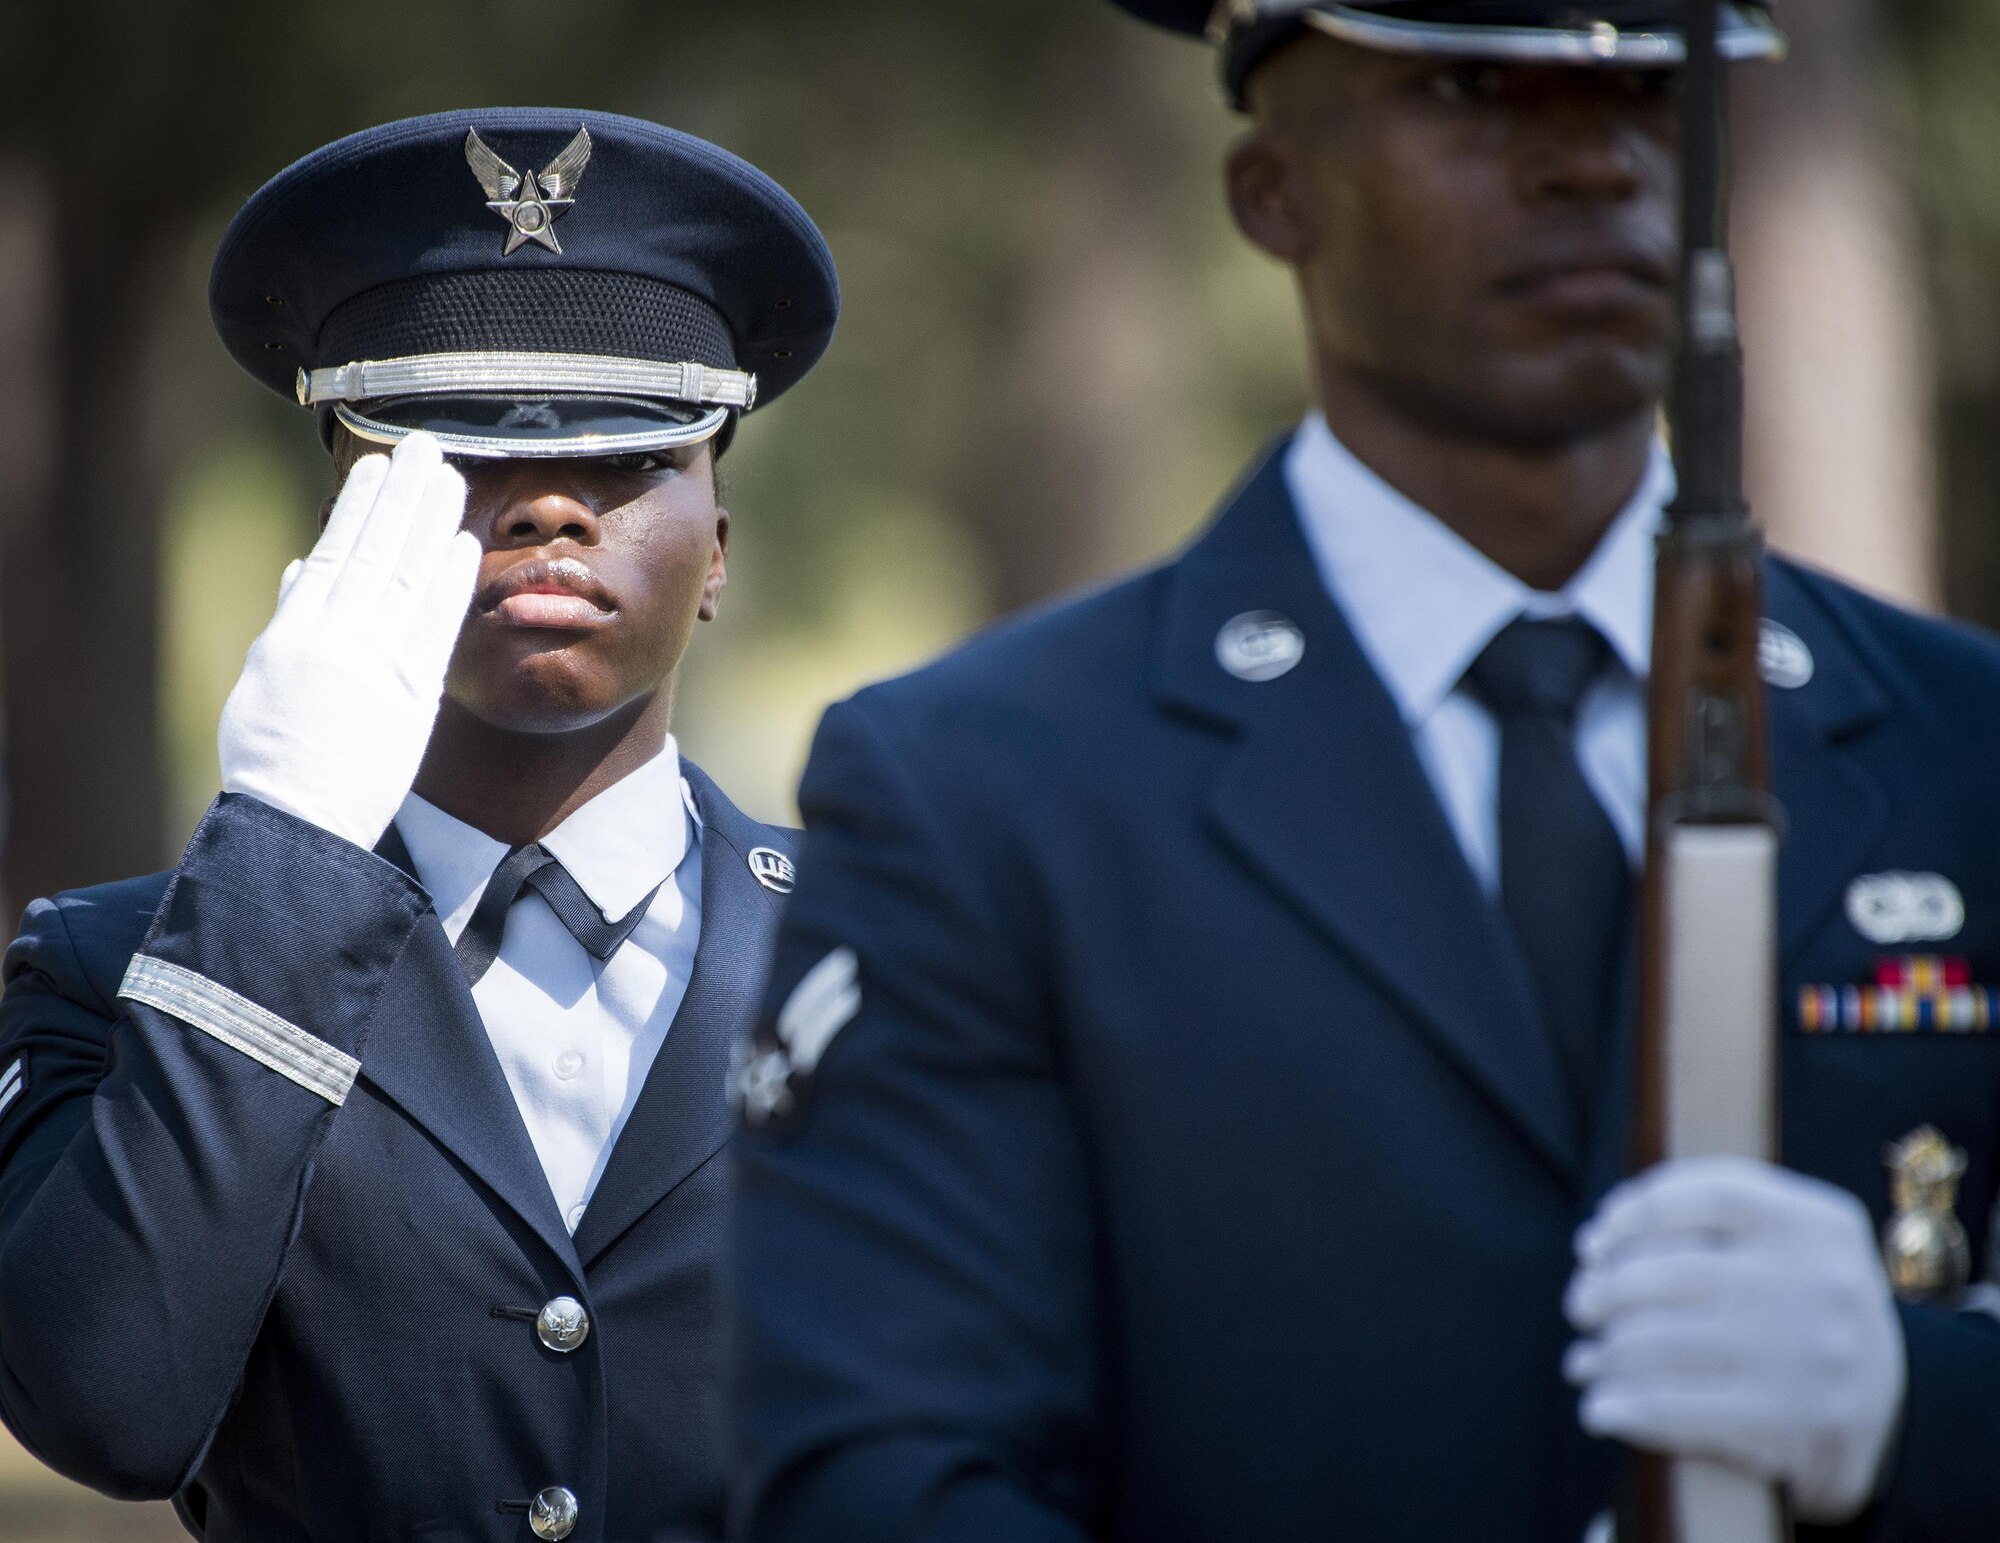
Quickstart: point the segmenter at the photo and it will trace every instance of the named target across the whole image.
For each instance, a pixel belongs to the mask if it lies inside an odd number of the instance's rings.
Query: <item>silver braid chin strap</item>
[[[313,408],[325,403],[353,403],[422,395],[595,395],[628,396],[749,412],[757,400],[757,377],[749,372],[693,363],[660,363],[607,356],[505,352],[463,352],[412,356],[380,361],[360,361],[298,373],[297,394],[301,405]]]

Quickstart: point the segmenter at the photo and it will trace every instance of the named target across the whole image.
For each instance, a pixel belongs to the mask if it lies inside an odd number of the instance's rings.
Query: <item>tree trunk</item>
[[[29,633],[32,597],[23,597],[36,524],[52,495],[52,409],[48,388],[54,372],[49,310],[54,287],[53,216],[43,181],[23,156],[0,160],[0,185],[9,188],[13,218],[0,223],[0,469],[0,654],[0,676],[7,684],[0,710],[0,774],[5,778],[3,808],[11,812],[33,806],[34,792],[23,795],[16,746],[26,747],[31,725],[21,722],[13,707],[36,655],[35,640]],[[10,921],[29,894],[16,879],[15,856],[24,841],[12,818],[0,834],[0,913]]]
[[[38,269],[41,367],[22,377],[21,391],[40,398],[44,421],[25,488],[12,490],[0,563],[6,784],[11,812],[5,888],[12,901],[156,868],[162,858],[163,822],[158,724],[158,507],[162,483],[147,428],[160,420],[146,401],[148,350],[160,297],[148,257],[159,237],[119,207],[117,192],[79,167],[58,165],[41,183],[46,192],[31,269]]]
[[[1939,600],[1930,374],[1914,215],[1903,199],[1880,109],[1882,43],[1870,0],[1813,0],[1784,10],[1793,56],[1781,66],[1747,66],[1740,74],[1736,230],[1749,361],[1749,477],[1753,506],[1778,546],[1892,598],[1927,607]]]
[[[173,0],[130,13],[83,1],[32,11],[20,55],[33,63],[8,104],[9,136],[38,195],[35,218],[21,222],[10,184],[8,225],[26,249],[13,257],[31,298],[0,301],[30,319],[11,391],[33,405],[37,428],[23,436],[24,479],[10,466],[8,493],[0,496],[0,683],[8,815],[4,884],[9,903],[159,868],[165,846],[159,679],[159,519],[172,437],[188,434],[177,367],[158,353],[190,227],[229,177],[247,121],[215,82],[236,79],[249,11]]]
[[[1191,418],[1190,389],[1203,386],[1199,361],[1179,356],[1176,341],[1201,335],[1176,308],[1182,293],[1168,260],[1176,239],[1145,195],[1157,181],[1158,123],[1124,20],[1106,10],[1051,37],[1036,90],[1038,106],[1057,125],[1049,139],[1062,148],[1034,184],[1033,199],[1013,216],[1033,237],[1016,255],[1020,266],[1004,280],[1012,301],[990,365],[990,415],[963,460],[969,477],[960,502],[986,562],[992,608],[1001,615],[1122,567],[1152,547],[1157,516],[1147,499],[1186,498],[1186,490],[1162,486],[1162,474]],[[1211,493],[1204,488],[1189,506],[1198,512]]]

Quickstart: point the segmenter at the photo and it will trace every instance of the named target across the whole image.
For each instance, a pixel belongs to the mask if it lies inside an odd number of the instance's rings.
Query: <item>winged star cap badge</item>
[[[469,165],[488,197],[487,207],[511,225],[503,255],[511,255],[530,240],[559,255],[562,249],[553,229],[555,220],[575,204],[574,194],[593,150],[587,128],[580,127],[575,137],[541,172],[518,172],[491,149],[474,130],[468,130],[464,150]]]

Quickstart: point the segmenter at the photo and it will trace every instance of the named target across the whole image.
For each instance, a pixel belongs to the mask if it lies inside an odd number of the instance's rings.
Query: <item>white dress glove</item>
[[[1837,1523],[1856,1517],[1872,1496],[1901,1408],[1908,1376],[1902,1332],[1866,1209],[1846,1191],[1769,1165],[1740,1159],[1708,1158],[1668,1162],[1614,1191],[1577,1237],[1579,1267],[1565,1299],[1570,1320],[1587,1338],[1570,1347],[1564,1372],[1585,1391],[1580,1415],[1587,1431],[1668,1455],[1715,1459],[1789,1488],[1797,1514],[1806,1522]]]
[[[313,553],[288,571],[274,619],[250,649],[243,673],[223,708],[218,737],[224,790],[249,795],[368,849],[378,842],[413,785],[434,725],[450,659],[475,588],[482,551],[478,539],[460,530],[467,488],[431,436],[417,433],[404,440],[391,459],[372,455],[355,464]]]

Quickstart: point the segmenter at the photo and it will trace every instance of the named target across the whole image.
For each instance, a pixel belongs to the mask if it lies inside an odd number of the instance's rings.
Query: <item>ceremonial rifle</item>
[[[1688,0],[1683,136],[1683,242],[1677,358],[1668,411],[1679,487],[1659,540],[1649,713],[1648,844],[1642,911],[1640,1099],[1635,1158],[1642,1167],[1672,1158],[1717,1154],[1773,1159],[1777,1154],[1776,1024],[1777,856],[1783,818],[1770,794],[1766,711],[1759,662],[1762,542],[1743,493],[1743,360],[1726,234],[1727,82],[1719,43],[1721,0]],[[1784,1543],[1791,1535],[1781,1494],[1763,1480],[1713,1462],[1641,1456],[1619,1532],[1620,1543]]]

